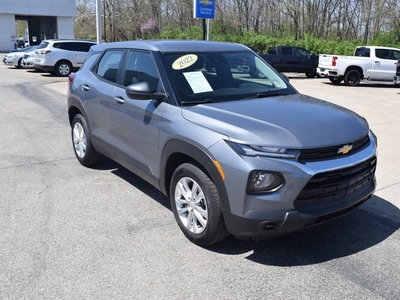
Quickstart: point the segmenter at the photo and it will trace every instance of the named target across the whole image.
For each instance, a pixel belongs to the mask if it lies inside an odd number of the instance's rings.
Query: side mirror
[[[147,100],[154,99],[158,101],[163,101],[166,95],[164,93],[158,92],[153,93],[148,82],[138,82],[130,85],[126,87],[126,94],[129,98],[137,100]]]
[[[284,74],[283,73],[279,73],[282,78],[287,82],[289,83],[289,77],[288,77]]]

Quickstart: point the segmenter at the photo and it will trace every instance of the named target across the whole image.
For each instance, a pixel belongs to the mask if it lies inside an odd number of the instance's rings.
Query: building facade
[[[6,52],[16,47],[16,43],[22,33],[28,40],[30,45],[39,44],[42,40],[55,38],[64,39],[74,38],[74,18],[76,15],[76,9],[75,0],[0,0],[0,52]],[[16,21],[26,21],[28,25],[27,30],[23,33],[16,32]]]

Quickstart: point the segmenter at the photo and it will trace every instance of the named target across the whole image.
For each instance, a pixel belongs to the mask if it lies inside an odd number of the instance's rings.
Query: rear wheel
[[[329,79],[333,84],[337,84],[341,83],[343,79],[340,77],[329,77]]]
[[[317,73],[315,68],[312,72],[305,73],[306,77],[310,78],[314,78],[316,75]]]
[[[73,119],[71,126],[71,134],[73,146],[76,157],[81,164],[85,166],[89,166],[97,164],[102,159],[102,155],[95,150],[91,142],[87,124],[85,118],[81,114],[77,114]]]
[[[181,230],[188,239],[199,246],[207,246],[219,242],[230,235],[226,228],[223,218],[221,204],[217,189],[211,179],[194,163],[184,163],[177,168],[173,174],[170,189],[170,197],[172,209],[176,220]]]
[[[355,86],[359,84],[361,80],[361,74],[358,70],[354,69],[350,69],[352,70],[347,71],[346,75],[345,73],[344,83],[347,85],[351,86]]]
[[[70,63],[66,61],[60,61],[62,62],[58,62],[55,67],[55,73],[58,77],[59,76],[65,77],[72,73],[72,68],[71,63]]]

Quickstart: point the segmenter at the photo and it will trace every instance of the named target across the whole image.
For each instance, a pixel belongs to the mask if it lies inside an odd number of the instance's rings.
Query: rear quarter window
[[[42,42],[38,47],[37,49],[42,49],[46,48],[49,44],[48,42]]]
[[[96,44],[81,42],[77,42],[75,43],[74,44],[74,51],[83,52],[89,52],[89,51],[91,47],[92,46]]]
[[[369,57],[370,57],[370,49],[368,48],[357,48],[355,52],[354,56]]]

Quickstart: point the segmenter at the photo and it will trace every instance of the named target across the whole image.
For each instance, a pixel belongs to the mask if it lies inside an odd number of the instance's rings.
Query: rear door
[[[82,42],[74,42],[73,45],[73,66],[76,68],[80,68],[85,60],[89,51],[91,46],[95,45],[94,43]]]
[[[96,148],[111,158],[115,159],[115,153],[114,149],[115,139],[113,135],[113,129],[112,114],[113,110],[117,109],[118,105],[113,97],[114,92],[117,86],[118,70],[122,62],[124,55],[124,50],[116,49],[112,49],[105,52],[93,70],[83,79],[81,84],[78,88],[80,97],[84,103],[88,117],[93,142]]]
[[[289,46],[284,46],[276,48],[278,51],[277,55],[278,63],[279,67],[275,68],[279,71],[282,72],[297,72],[298,68],[298,63],[297,58],[294,54],[293,51],[293,47]]]

